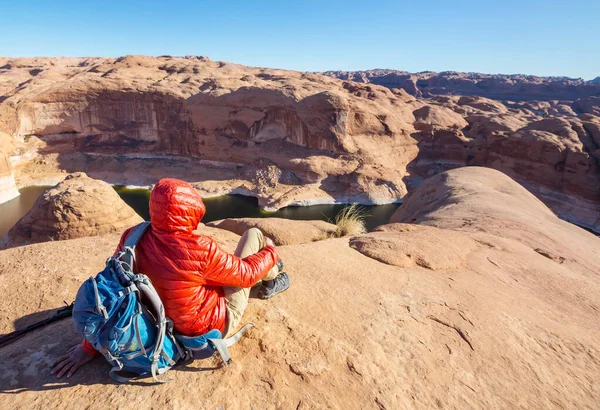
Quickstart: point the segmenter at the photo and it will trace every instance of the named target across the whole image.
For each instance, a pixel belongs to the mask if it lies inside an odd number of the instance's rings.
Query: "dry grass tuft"
[[[346,236],[353,236],[367,233],[367,231],[364,220],[366,215],[363,208],[355,204],[353,204],[341,210],[337,215],[334,222],[337,228],[335,232],[330,236],[340,238]]]

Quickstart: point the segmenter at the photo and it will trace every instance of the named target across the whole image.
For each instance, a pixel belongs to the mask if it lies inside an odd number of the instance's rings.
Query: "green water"
[[[206,212],[203,222],[209,222],[222,219],[248,217],[257,218],[274,217],[298,220],[318,220],[333,221],[335,217],[346,205],[316,205],[305,207],[287,207],[271,213],[264,212],[260,209],[256,198],[238,195],[227,195],[218,197],[204,199],[206,207]],[[123,187],[114,187],[122,199],[133,208],[145,219],[149,221],[149,203],[150,191],[146,189],[130,189]],[[399,206],[399,204],[388,204],[390,205],[367,206],[362,207],[366,216],[365,221],[368,230],[389,222],[391,216]]]
[[[204,200],[207,210],[203,223],[228,218],[251,217],[255,218],[274,217],[299,220],[318,220],[333,221],[340,210],[348,205],[317,205],[306,207],[287,207],[272,213],[263,212],[258,206],[258,199],[237,195],[228,195],[214,198],[208,198]],[[14,224],[30,210],[37,199],[48,187],[31,186],[20,190],[20,197],[0,205],[0,238],[6,234]],[[127,204],[131,206],[144,219],[149,220],[149,203],[150,191],[146,189],[132,189],[120,186],[114,186],[115,190]],[[388,204],[390,205],[368,206],[362,207],[366,215],[365,220],[367,229],[371,230],[377,226],[387,223],[399,204]]]

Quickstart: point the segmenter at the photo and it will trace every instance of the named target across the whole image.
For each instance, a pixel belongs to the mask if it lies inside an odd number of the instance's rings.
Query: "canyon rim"
[[[455,73],[401,74],[389,71],[312,73],[242,66],[198,56],[178,57],[127,56],[119,58],[0,58],[0,200],[13,199],[19,187],[35,184],[54,185],[68,173],[81,171],[110,183],[150,186],[166,173],[189,181],[206,196],[236,193],[258,197],[260,206],[270,211],[286,206],[351,202],[378,204],[397,202],[426,178],[452,168],[475,165],[498,169],[525,186],[562,218],[596,231],[600,230],[600,92],[596,83],[562,78],[544,78],[528,76],[492,76]],[[517,92],[527,98],[513,99]]]

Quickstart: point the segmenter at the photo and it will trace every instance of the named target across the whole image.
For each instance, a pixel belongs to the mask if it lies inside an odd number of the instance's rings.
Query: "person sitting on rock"
[[[137,270],[147,275],[151,280],[163,302],[167,316],[173,320],[175,331],[188,336],[201,335],[213,329],[219,329],[225,338],[235,333],[249,300],[250,288],[262,280],[257,293],[259,298],[268,299],[287,289],[290,285],[288,274],[282,271],[283,265],[271,239],[265,237],[259,229],[253,228],[243,234],[234,255],[224,252],[212,238],[194,233],[205,213],[205,206],[198,192],[188,183],[175,179],[163,179],[157,183],[151,193],[150,204],[151,225],[136,247],[136,260]],[[69,377],[82,365],[99,353],[84,339],[53,364],[52,374]],[[127,236],[133,228],[129,228],[122,236],[115,254],[121,250]]]

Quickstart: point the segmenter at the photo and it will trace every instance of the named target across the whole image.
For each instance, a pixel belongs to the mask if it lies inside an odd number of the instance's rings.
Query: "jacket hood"
[[[160,180],[154,187],[151,193],[150,202],[150,212],[151,224],[154,229],[171,233],[186,233],[191,234],[197,227],[206,212],[205,206],[198,192],[188,183],[181,180],[168,178]]]

